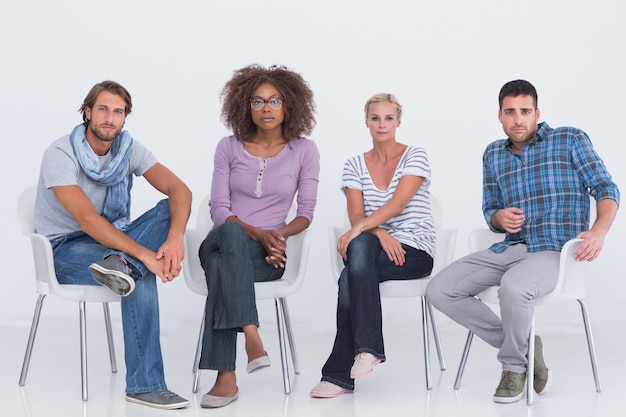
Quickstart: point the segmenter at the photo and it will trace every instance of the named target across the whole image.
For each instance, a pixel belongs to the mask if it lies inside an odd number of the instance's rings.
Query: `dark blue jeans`
[[[208,294],[205,307],[205,319],[201,358],[199,365],[200,369],[227,370],[235,370],[237,333],[246,325],[259,325],[255,298],[254,283],[281,279],[285,268],[275,268],[265,261],[266,251],[260,243],[249,238],[245,231],[238,223],[226,222],[211,231],[200,246],[199,253],[201,264],[205,272],[208,290]]]
[[[322,379],[347,389],[354,389],[354,380],[349,376],[356,354],[366,352],[385,362],[384,346],[382,330],[382,316],[379,287],[379,283],[389,280],[401,280],[422,278],[430,274],[433,264],[433,258],[425,252],[403,244],[403,248],[406,252],[404,266],[396,266],[382,249],[377,237],[366,232],[350,242],[347,252],[347,260],[338,282],[337,321],[337,331],[333,349],[322,370]]]
[[[121,299],[122,322],[123,326],[126,370],[126,393],[131,394],[153,391],[166,388],[160,342],[159,310],[156,277],[138,260],[118,251],[105,247],[83,232],[74,232],[52,241],[55,269],[58,281],[63,284],[100,285],[93,278],[88,269],[90,264],[113,254],[123,257],[131,267],[131,275],[136,283],[135,290],[129,295]],[[170,220],[168,200],[162,200],[153,208],[132,222],[123,233],[154,252],[166,240],[170,225]]]

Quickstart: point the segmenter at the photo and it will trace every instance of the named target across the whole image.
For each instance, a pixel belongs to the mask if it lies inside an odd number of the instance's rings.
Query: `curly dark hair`
[[[267,68],[256,63],[234,71],[233,77],[224,85],[220,96],[223,103],[221,114],[223,123],[231,129],[237,138],[244,141],[251,141],[256,132],[257,128],[252,119],[250,101],[254,93],[259,86],[265,83],[273,85],[280,93],[283,99],[284,119],[282,126],[282,133],[285,139],[289,141],[299,136],[310,135],[316,123],[315,116],[315,104],[313,98],[313,93],[308,84],[300,74],[294,72],[283,66],[273,65]]]

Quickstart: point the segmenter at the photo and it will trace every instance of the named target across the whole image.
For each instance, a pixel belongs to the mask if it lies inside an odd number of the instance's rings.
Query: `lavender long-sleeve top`
[[[304,216],[312,223],[316,202],[319,177],[319,152],[313,140],[300,137],[290,141],[279,154],[271,158],[254,157],[245,150],[242,143],[233,135],[221,139],[216,148],[210,199],[209,203],[211,216],[215,226],[223,224],[228,217],[235,215],[243,222],[266,230],[276,230],[283,227],[294,198],[297,192],[297,216]]]

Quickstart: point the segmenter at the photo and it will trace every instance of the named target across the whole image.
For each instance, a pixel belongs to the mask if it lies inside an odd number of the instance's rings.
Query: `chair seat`
[[[86,285],[64,284],[60,284],[59,287],[63,290],[62,298],[69,301],[82,302],[119,302],[122,298],[105,287],[97,285]]]
[[[426,288],[432,277],[423,277],[425,278],[406,280],[393,280],[382,282],[379,287],[381,296],[389,298],[400,298],[419,297],[425,295]]]
[[[255,283],[255,298],[258,300],[265,300],[279,298],[284,298],[297,292],[297,289],[295,289],[293,283],[284,279],[279,280],[262,282]]]

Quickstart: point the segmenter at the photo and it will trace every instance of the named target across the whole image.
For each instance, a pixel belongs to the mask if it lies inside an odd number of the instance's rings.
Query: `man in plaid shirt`
[[[427,288],[427,297],[435,307],[498,349],[498,359],[502,365],[502,376],[493,398],[496,403],[512,403],[521,399],[526,377],[528,343],[535,298],[552,291],[556,285],[561,247],[570,239],[579,238],[585,240],[575,254],[577,261],[592,261],[597,258],[603,246],[604,240],[618,209],[620,193],[586,133],[574,127],[551,128],[546,122],[539,123],[540,112],[537,106],[537,94],[533,85],[523,79],[505,83],[500,92],[498,118],[508,138],[489,143],[483,155],[483,213],[490,230],[504,233],[504,240],[483,251],[471,254],[454,262],[435,277]],[[547,392],[551,377],[543,359],[541,339],[537,336],[535,342],[534,390],[539,394]],[[490,286],[499,286],[500,317],[475,296]],[[589,228],[590,196],[596,199],[597,217]]]

